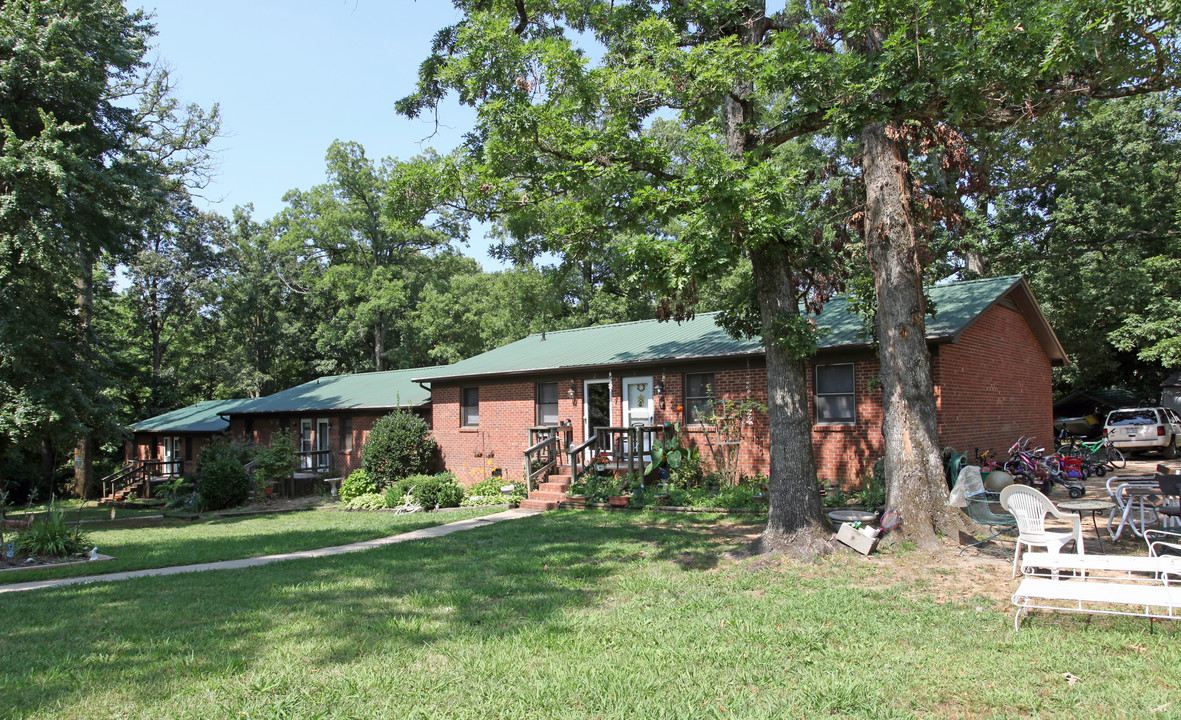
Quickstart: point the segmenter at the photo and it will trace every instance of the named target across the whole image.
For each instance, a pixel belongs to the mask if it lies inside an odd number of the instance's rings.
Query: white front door
[[[323,471],[328,469],[330,465],[329,441],[330,436],[328,419],[318,419],[317,422],[315,447],[317,451],[315,466],[319,470]]]
[[[312,442],[313,434],[313,421],[309,418],[305,418],[300,420],[300,440],[299,451],[302,453],[310,453],[313,448]],[[312,457],[308,454],[300,454],[300,470],[312,470]]]
[[[653,392],[653,377],[644,377],[626,378],[622,379],[623,425],[629,427],[636,425],[651,426],[654,422],[654,412],[652,400]],[[645,442],[643,450],[645,456],[650,449],[650,442]],[[645,435],[646,440],[652,436]]]

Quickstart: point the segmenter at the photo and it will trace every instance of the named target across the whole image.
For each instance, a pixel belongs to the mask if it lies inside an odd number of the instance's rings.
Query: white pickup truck
[[[1177,456],[1177,441],[1181,433],[1181,418],[1171,409],[1159,407],[1112,410],[1108,415],[1104,427],[1104,436],[1123,452],[1131,452],[1155,450],[1161,451],[1165,458],[1172,459]]]

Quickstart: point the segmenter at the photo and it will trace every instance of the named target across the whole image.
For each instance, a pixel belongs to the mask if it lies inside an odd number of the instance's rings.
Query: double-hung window
[[[702,422],[702,416],[709,416],[713,414],[713,404],[715,400],[715,373],[687,373],[684,377],[684,424],[696,424]]]
[[[479,387],[461,388],[461,425],[465,427],[474,427],[479,425]]]
[[[816,418],[818,423],[855,423],[855,379],[854,364],[843,364],[821,365],[814,366]]]
[[[553,382],[536,383],[536,415],[535,419],[538,426],[556,426],[558,422],[558,382]]]

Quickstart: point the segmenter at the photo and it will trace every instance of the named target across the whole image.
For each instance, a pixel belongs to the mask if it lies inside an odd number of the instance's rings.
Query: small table
[[[1081,517],[1086,511],[1091,514],[1093,524],[1100,546],[1101,552],[1105,552],[1100,531],[1097,525],[1096,514],[1102,512],[1109,512],[1115,508],[1115,503],[1108,500],[1093,499],[1066,500],[1056,505],[1061,509],[1077,513]]]

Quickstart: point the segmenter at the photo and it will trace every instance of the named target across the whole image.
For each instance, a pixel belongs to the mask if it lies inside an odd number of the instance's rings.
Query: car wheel
[[[1166,459],[1175,459],[1177,456],[1176,436],[1173,436],[1168,446],[1162,450],[1163,457]]]

